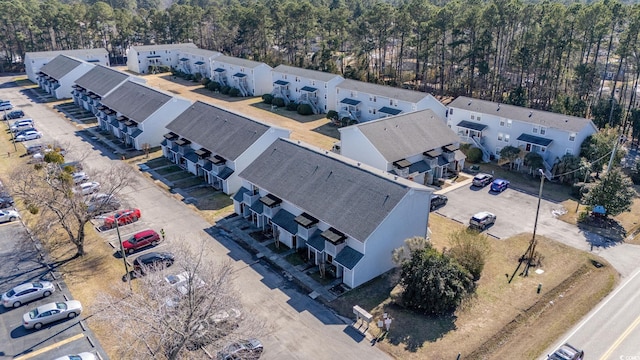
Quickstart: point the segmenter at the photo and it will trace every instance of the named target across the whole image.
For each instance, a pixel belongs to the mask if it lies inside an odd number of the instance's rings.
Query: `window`
[[[498,138],[497,136],[498,141],[502,141],[503,139],[503,133],[498,133]]]
[[[479,116],[477,116],[477,121],[481,121],[481,117]]]
[[[507,120],[507,127],[511,127],[512,123],[512,120]]]
[[[565,152],[566,155],[573,155],[573,153],[572,149],[568,148],[567,148]]]
[[[327,259],[326,259],[328,263],[332,263],[333,261],[333,256],[329,254],[327,254]]]
[[[505,134],[504,139],[505,142],[509,142],[510,140],[510,136],[509,134]]]
[[[449,110],[449,114],[453,114],[453,108],[450,108]]]
[[[283,79],[287,80],[285,79],[287,79],[287,75],[285,73],[283,76]]]
[[[575,141],[576,135],[575,133],[571,133],[569,136],[569,141]]]
[[[500,156],[500,151],[503,149],[500,147],[496,147],[495,151],[495,155]]]
[[[412,104],[412,111],[416,111],[417,109],[417,108],[416,104]]]
[[[325,83],[324,86],[325,90],[327,87],[327,83]]]
[[[327,95],[326,92],[324,95],[324,99],[327,99]]]
[[[504,119],[500,119],[500,126],[505,126],[505,120]]]
[[[546,131],[546,127],[542,127],[541,125],[540,129],[540,133],[541,135],[545,135]]]
[[[470,117],[471,120],[475,120],[475,115],[473,114],[471,114]]]
[[[357,97],[357,92],[351,91],[350,95],[352,98]]]
[[[538,132],[538,127],[533,127],[532,132],[535,134],[539,133]]]
[[[300,80],[298,76],[297,75],[295,81],[298,82],[300,82]]]
[[[315,80],[311,80],[313,81],[311,82],[312,86],[315,86]]]

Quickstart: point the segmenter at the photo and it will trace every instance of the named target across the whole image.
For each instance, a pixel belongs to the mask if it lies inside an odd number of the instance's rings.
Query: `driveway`
[[[510,188],[501,193],[494,193],[489,191],[489,186],[478,188],[466,184],[449,191],[442,191],[449,199],[447,205],[438,209],[437,213],[467,225],[472,215],[481,211],[488,211],[494,213],[497,217],[496,223],[484,231],[489,235],[499,239],[503,239],[522,233],[533,233],[538,196]],[[629,276],[637,267],[637,260],[640,256],[640,245],[613,242],[596,234],[584,231],[575,226],[557,219],[554,215],[554,211],[563,210],[563,205],[544,199],[544,187],[543,198],[541,202],[536,233],[581,250],[588,251],[601,256],[611,263],[622,276]]]
[[[167,235],[165,247],[169,249],[189,245],[198,246],[198,239],[203,238],[215,256],[209,260],[217,262],[231,261],[235,268],[236,286],[240,292],[245,310],[266,324],[268,332],[261,340],[265,345],[264,359],[379,359],[389,359],[388,355],[374,347],[365,339],[353,334],[342,318],[301,292],[284,277],[253,257],[233,241],[227,238],[206,233],[212,226],[165,190],[156,185],[153,180],[136,172],[139,182],[124,191],[123,197],[133,206],[141,209],[145,226],[157,230],[163,227]],[[39,121],[39,129],[49,137],[63,143],[71,143],[67,161],[83,158],[89,169],[107,169],[116,163],[111,152],[97,147],[78,133],[79,128],[63,118],[46,104],[33,104],[29,110],[29,116]],[[17,104],[28,102],[26,97],[22,99],[10,99]],[[111,240],[111,235],[106,234],[105,240]]]

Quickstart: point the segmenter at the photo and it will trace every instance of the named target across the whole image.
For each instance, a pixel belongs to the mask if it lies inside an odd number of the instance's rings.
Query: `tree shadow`
[[[623,226],[616,220],[611,218],[605,218],[588,216],[584,221],[579,221],[577,224],[578,228],[584,233],[587,240],[592,247],[597,247],[606,248],[618,245],[624,242],[627,235],[627,233]]]
[[[449,332],[456,330],[455,322],[457,318],[453,315],[430,316],[419,314],[395,304],[389,304],[384,306],[384,311],[391,317],[392,321],[389,332],[385,336],[386,341],[396,346],[403,344],[406,351],[412,352],[416,352],[423,347],[425,343],[432,343],[442,338]]]

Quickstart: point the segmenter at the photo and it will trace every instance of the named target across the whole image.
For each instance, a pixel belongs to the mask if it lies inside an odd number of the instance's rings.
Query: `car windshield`
[[[484,219],[480,218],[473,216],[475,217],[472,217],[471,221],[480,222]]]
[[[130,243],[134,243],[138,242],[138,239],[135,238],[135,236],[133,236],[128,240]]]
[[[176,275],[169,275],[168,277],[167,275],[167,280],[171,285],[178,283],[180,281],[180,277],[179,277]]]
[[[6,293],[7,298],[8,297],[12,297],[14,296],[16,292],[15,293],[14,289],[12,289],[10,290]]]
[[[35,309],[29,312],[29,317],[32,319],[36,318],[38,315],[39,314],[38,309]]]
[[[67,309],[67,307],[66,303],[60,302],[55,304],[58,309],[65,310]]]
[[[43,288],[43,287],[42,283],[38,282],[34,282],[33,284],[32,282],[32,286],[35,288]]]

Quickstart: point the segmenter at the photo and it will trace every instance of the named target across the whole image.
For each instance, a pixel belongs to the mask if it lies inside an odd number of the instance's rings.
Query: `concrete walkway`
[[[328,285],[322,285],[302,271],[299,270],[285,259],[283,254],[277,254],[270,249],[264,244],[251,237],[248,229],[241,230],[251,224],[245,219],[239,216],[229,219],[225,219],[218,221],[217,226],[223,230],[235,240],[245,244],[253,249],[257,252],[256,257],[263,258],[282,271],[284,276],[290,280],[293,278],[309,291],[309,297],[314,299],[321,297],[323,301],[330,302],[334,300],[338,297],[328,290],[336,284],[335,281]],[[251,226],[251,230],[258,231],[261,229]]]

